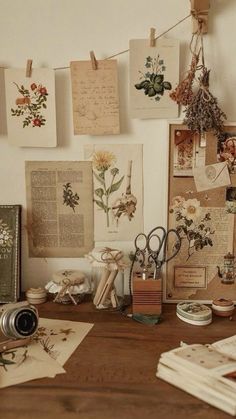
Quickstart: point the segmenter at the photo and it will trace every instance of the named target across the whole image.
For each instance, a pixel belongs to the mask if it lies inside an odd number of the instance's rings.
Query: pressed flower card
[[[84,148],[85,159],[91,160],[93,167],[94,193],[94,217],[95,241],[126,240],[133,240],[134,237],[143,230],[143,186],[142,163],[142,145],[108,145],[85,145]]]
[[[8,139],[11,144],[22,147],[55,147],[57,143],[56,128],[55,90],[55,75],[54,70],[43,68],[33,69],[31,77],[26,77],[24,69],[5,69],[5,76],[6,103],[7,111],[7,117]]]
[[[163,39],[156,41],[155,47],[150,47],[148,39],[141,40],[130,40],[130,117],[143,119],[148,118],[173,118],[178,116],[178,105],[172,101],[169,95],[170,91],[175,88],[179,80],[179,41],[171,39]]]
[[[120,133],[119,114],[118,78],[117,69],[117,60],[97,60],[98,67],[95,71],[92,67],[91,61],[79,61],[70,63],[71,71],[73,108],[74,130],[74,134],[107,135]]]

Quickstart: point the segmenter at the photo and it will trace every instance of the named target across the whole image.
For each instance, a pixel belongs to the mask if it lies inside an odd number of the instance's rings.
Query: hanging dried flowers
[[[187,75],[179,84],[169,95],[171,99],[175,101],[179,104],[185,106],[189,105],[191,102],[193,98],[193,89],[192,89],[196,71],[197,71],[197,67],[199,59],[199,54],[197,54],[193,53],[190,68],[187,73]]]
[[[209,90],[209,78],[210,70],[207,69],[203,63],[201,74],[199,78],[199,88],[197,92],[193,97],[192,101],[188,104],[185,110],[186,116],[184,122],[191,131],[195,131],[201,134],[212,130],[215,135],[220,138],[224,130],[223,126],[226,116],[224,112],[219,108],[217,99],[215,98]]]

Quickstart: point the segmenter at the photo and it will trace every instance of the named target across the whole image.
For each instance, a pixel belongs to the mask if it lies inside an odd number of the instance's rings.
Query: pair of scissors
[[[164,263],[168,262],[176,256],[180,249],[181,245],[181,239],[179,233],[174,229],[167,230],[163,227],[159,226],[151,230],[148,235],[141,233],[137,236],[134,243],[135,245],[136,253],[135,251],[136,256],[141,257],[140,266],[142,267],[146,266],[148,269],[154,263],[155,266],[153,278],[156,279],[159,272]],[[173,240],[174,244],[171,250],[171,252],[168,256],[168,245],[170,244],[170,240]]]

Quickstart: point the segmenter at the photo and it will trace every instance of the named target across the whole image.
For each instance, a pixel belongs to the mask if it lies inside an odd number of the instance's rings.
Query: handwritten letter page
[[[118,77],[117,72],[117,60],[102,60],[97,62],[98,66],[97,70],[93,70],[91,61],[83,61],[71,62],[70,66],[71,70],[73,107],[74,129],[75,134],[105,135],[112,134],[120,134],[119,115]]]

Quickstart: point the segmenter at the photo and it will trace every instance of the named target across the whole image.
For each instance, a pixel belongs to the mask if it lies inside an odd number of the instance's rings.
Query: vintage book
[[[0,279],[0,303],[16,302],[19,297],[20,293],[20,224],[21,205],[0,205],[0,270],[1,274]]]
[[[157,367],[157,377],[161,378],[169,383],[206,402],[236,417],[236,334],[232,337],[216,342],[211,345],[203,345],[199,344],[187,345],[183,344],[183,346],[162,354]]]

